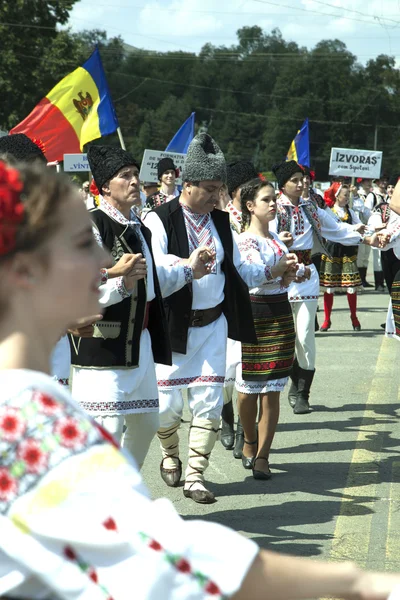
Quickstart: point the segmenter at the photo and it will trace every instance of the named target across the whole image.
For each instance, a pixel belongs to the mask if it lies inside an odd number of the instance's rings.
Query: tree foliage
[[[237,33],[237,43],[229,47],[206,44],[198,54],[183,51],[163,53],[127,48],[120,37],[108,39],[104,31],[94,30],[76,34],[58,27],[67,23],[70,10],[77,0],[2,0],[0,4],[0,32],[2,43],[0,58],[0,128],[9,129],[25,117],[40,99],[64,76],[86,60],[95,46],[99,46],[113,99],[127,145],[139,159],[145,148],[164,149],[183,121],[195,110],[197,125],[207,128],[224,150],[228,160],[252,159],[259,170],[268,171],[275,162],[283,159],[295,134],[307,116],[310,120],[312,162],[319,178],[326,178],[331,146],[372,149],[377,138],[377,147],[384,152],[384,169],[398,172],[400,97],[400,77],[393,57],[381,55],[362,66],[341,40],[323,40],[310,50],[285,40],[278,28],[266,33],[258,26],[241,28]],[[110,136],[106,143],[116,143],[116,138]]]

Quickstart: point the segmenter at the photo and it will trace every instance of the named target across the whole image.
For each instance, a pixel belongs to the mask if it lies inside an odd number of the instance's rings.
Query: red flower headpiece
[[[337,196],[339,195],[340,191],[342,188],[342,184],[339,182],[334,182],[324,193],[324,200],[328,207],[332,208],[334,205],[336,201]]]
[[[23,184],[20,178],[20,174],[18,170],[7,166],[4,162],[0,162],[0,257],[14,250],[16,242],[16,234],[18,226],[23,220],[25,209],[20,194],[23,188]]]

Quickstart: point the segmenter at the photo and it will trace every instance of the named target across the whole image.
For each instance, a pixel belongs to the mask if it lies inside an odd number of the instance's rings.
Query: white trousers
[[[372,252],[373,256],[373,268],[374,272],[378,272],[382,271],[381,255],[381,251],[377,249],[373,248]]]
[[[360,244],[358,248],[357,261],[357,266],[363,268],[368,268],[371,249],[371,247],[365,244]]]
[[[157,412],[142,413],[119,415],[96,416],[95,420],[113,435],[113,436],[119,444],[122,438],[122,447],[128,451],[134,458],[140,468],[142,467],[151,443],[159,427],[159,416]],[[123,434],[124,425],[127,427]]]
[[[315,319],[318,303],[316,299],[311,301],[295,302],[291,303],[296,333],[296,340],[295,344],[297,361],[301,368],[307,370],[315,370],[316,353],[315,330]]]
[[[195,386],[187,389],[189,407],[192,417],[211,420],[220,418],[223,406],[223,386]],[[160,428],[166,428],[171,427],[181,420],[184,406],[184,401],[181,389],[175,389],[177,390],[159,391],[160,421]]]

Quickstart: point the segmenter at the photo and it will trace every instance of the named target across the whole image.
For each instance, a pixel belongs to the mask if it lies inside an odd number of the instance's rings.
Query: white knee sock
[[[209,458],[216,441],[219,425],[219,420],[202,419],[194,417],[189,430],[189,449],[188,464],[185,475],[185,484],[189,484],[198,481],[203,482],[205,478],[203,474],[209,463]]]
[[[157,435],[159,439],[163,458],[163,467],[167,469],[174,469],[178,463],[177,459],[179,458],[179,439],[178,430],[180,426],[180,422],[175,422],[177,423],[167,428],[159,428]]]

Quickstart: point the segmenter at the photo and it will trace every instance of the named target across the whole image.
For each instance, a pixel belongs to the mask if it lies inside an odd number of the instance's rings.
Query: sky
[[[185,50],[198,53],[205,43],[228,46],[236,42],[236,32],[240,27],[257,25],[267,32],[276,27],[280,29],[285,41],[294,41],[300,45],[312,48],[322,39],[341,39],[362,64],[380,54],[394,55],[400,66],[400,0],[224,0],[134,0],[80,0],[71,12],[70,25],[74,31],[96,28],[106,30],[109,37],[120,35],[126,43],[148,50],[167,51]]]

